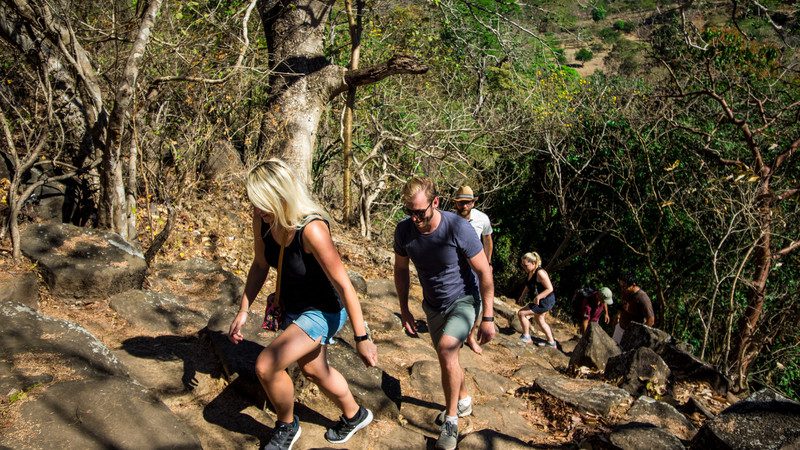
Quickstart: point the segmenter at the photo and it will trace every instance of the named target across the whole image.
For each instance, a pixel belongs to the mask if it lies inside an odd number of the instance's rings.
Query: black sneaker
[[[347,441],[359,430],[367,426],[373,419],[373,413],[368,409],[361,406],[355,416],[351,420],[342,415],[336,425],[326,431],[325,435],[325,439],[329,442],[337,444],[343,443]]]
[[[277,420],[271,439],[263,448],[265,450],[290,450],[299,438],[301,434],[301,428],[299,424],[298,416],[295,415],[292,423],[285,423]]]

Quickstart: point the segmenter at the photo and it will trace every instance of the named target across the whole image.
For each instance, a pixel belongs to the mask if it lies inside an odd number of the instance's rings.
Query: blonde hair
[[[433,201],[436,195],[436,186],[432,179],[428,177],[413,177],[407,181],[402,191],[401,201],[405,204],[409,204],[417,193],[421,191],[425,192],[426,197],[429,202]]]
[[[248,198],[255,207],[274,216],[274,223],[284,229],[300,229],[313,217],[321,217],[329,221],[330,217],[319,204],[313,200],[305,185],[300,181],[300,177],[283,161],[275,157],[259,164],[249,171],[246,183]]]
[[[534,264],[535,264],[536,268],[537,268],[541,267],[542,261],[542,260],[539,254],[535,252],[528,252],[523,255],[521,259],[524,260],[528,261]]]

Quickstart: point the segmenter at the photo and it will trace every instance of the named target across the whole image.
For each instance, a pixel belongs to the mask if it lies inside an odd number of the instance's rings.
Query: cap
[[[601,297],[606,304],[609,305],[613,304],[612,294],[611,290],[607,287],[602,287],[597,291],[599,292]]]

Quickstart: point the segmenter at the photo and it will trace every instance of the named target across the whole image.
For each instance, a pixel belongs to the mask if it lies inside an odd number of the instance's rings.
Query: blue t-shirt
[[[425,235],[420,233],[409,217],[403,220],[396,227],[394,239],[394,250],[398,255],[410,258],[417,270],[425,301],[433,309],[444,311],[457,299],[470,295],[478,295],[478,284],[468,260],[483,250],[482,244],[469,222],[451,212],[441,211],[441,220],[438,226],[432,233]]]

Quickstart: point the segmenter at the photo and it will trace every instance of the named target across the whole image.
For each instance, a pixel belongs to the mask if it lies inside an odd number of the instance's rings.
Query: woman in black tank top
[[[519,302],[523,301],[526,296],[532,300],[517,313],[523,330],[520,340],[524,343],[532,342],[530,335],[530,318],[534,317],[537,324],[546,336],[547,341],[539,341],[536,345],[556,348],[556,343],[553,337],[551,329],[546,321],[547,314],[555,304],[554,290],[547,272],[541,268],[541,258],[535,251],[524,254],[520,262],[527,273],[525,287],[520,297]]]
[[[354,332],[357,352],[368,367],[377,363],[377,351],[367,332],[358,298],[331,238],[325,212],[312,200],[305,187],[282,160],[272,159],[257,166],[248,174],[247,185],[248,196],[254,206],[252,226],[254,238],[254,260],[249,270],[239,311],[230,326],[229,338],[235,345],[243,340],[242,329],[247,321],[250,306],[266,280],[271,267],[278,267],[282,247],[284,247],[281,273],[280,302],[283,308],[283,330],[258,356],[255,369],[258,377],[276,411],[277,419],[272,437],[265,448],[290,449],[300,436],[300,425],[294,411],[294,384],[285,369],[296,361],[305,376],[316,384],[343,411],[339,422],[325,432],[325,438],[332,443],[343,443],[372,420],[372,412],[356,403],[343,376],[327,362],[326,345],[339,330],[349,315]]]

